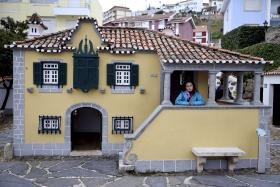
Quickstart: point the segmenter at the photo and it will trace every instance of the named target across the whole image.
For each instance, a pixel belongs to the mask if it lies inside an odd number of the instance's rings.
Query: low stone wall
[[[271,27],[267,30],[266,35],[266,42],[271,43],[280,43],[280,27]]]

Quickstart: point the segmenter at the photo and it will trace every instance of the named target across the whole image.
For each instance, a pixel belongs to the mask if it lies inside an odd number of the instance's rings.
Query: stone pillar
[[[244,73],[242,72],[238,72],[237,75],[237,96],[235,100],[235,102],[239,103],[243,103],[244,102],[243,97],[243,79]]]
[[[219,72],[217,71],[210,71],[208,72],[209,82],[209,94],[208,98],[207,105],[217,105],[216,100],[215,102],[216,86],[216,74]]]
[[[223,81],[223,95],[222,99],[225,100],[229,100],[230,98],[229,97],[228,84],[228,80],[230,73],[229,72],[225,72],[224,74]]]
[[[163,105],[172,105],[172,104],[170,100],[170,95],[171,79],[171,75],[172,71],[164,71],[164,92],[163,96],[164,94],[164,98],[162,104]]]
[[[255,72],[254,73],[254,87],[253,100],[251,104],[256,105],[257,105],[261,104],[260,99],[260,94],[261,78],[261,73],[263,72],[257,71]]]

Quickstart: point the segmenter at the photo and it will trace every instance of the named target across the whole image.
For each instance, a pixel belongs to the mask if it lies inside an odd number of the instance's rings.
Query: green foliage
[[[268,71],[272,69],[280,66],[280,44],[270,43],[260,43],[247,47],[243,49],[237,51],[242,53],[260,57],[267,61],[273,61],[275,62],[271,65],[266,65],[264,69],[266,71]]]
[[[265,41],[265,31],[264,27],[256,26],[241,26],[229,32],[222,37],[222,48],[233,50],[242,49],[249,46]]]
[[[7,76],[11,76],[12,74],[12,51],[13,50],[4,48],[5,43],[6,44],[10,44],[14,41],[24,40],[25,39],[27,34],[26,35],[27,24],[24,22],[14,21],[12,18],[8,17],[6,18],[2,18],[0,22],[1,25],[0,30],[0,39],[1,37],[0,44],[0,76],[2,77]]]
[[[200,18],[196,16],[193,16],[193,19],[196,25],[207,25],[209,27],[210,24],[210,28],[209,29],[211,33],[211,41],[219,40],[222,36],[222,34],[221,30],[223,27],[223,20],[221,19],[211,18],[208,20],[204,18]]]

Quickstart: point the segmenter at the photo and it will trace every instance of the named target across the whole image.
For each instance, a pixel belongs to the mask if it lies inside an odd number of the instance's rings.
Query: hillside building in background
[[[166,28],[167,28],[171,29],[174,33],[174,35],[178,35],[181,39],[192,40],[192,34],[194,27],[195,29],[195,24],[191,16],[181,16],[181,14],[172,12],[167,13],[159,14],[136,16],[134,16],[121,18],[114,21],[108,22],[103,25],[108,26],[130,27],[145,28],[153,30],[162,31]]]
[[[208,40],[209,36],[208,29],[207,25],[202,25],[200,26],[196,26],[196,27],[193,31],[193,41],[197,43],[204,44],[202,45],[207,45],[209,42],[209,38]]]
[[[15,20],[22,21],[28,20],[35,12],[40,15],[43,23],[48,29],[43,32],[45,33],[50,33],[65,29],[74,27],[76,25],[78,17],[84,16],[88,16],[95,17],[97,20],[99,25],[102,25],[102,9],[100,4],[98,0],[6,0],[4,1],[0,1],[0,18],[7,17],[7,16],[11,17]]]
[[[103,23],[105,24],[109,22],[114,21],[120,18],[132,16],[132,12],[129,8],[120,6],[115,6],[113,7],[107,11],[103,13]]]

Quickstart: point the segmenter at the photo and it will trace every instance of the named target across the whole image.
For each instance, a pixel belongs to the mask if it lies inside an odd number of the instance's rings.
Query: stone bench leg
[[[230,157],[228,160],[228,169],[230,172],[234,172],[233,171],[235,168],[235,164],[238,162],[239,158],[237,157]]]
[[[204,157],[197,157],[197,172],[200,173],[203,171],[204,165],[206,162],[206,158]]]

